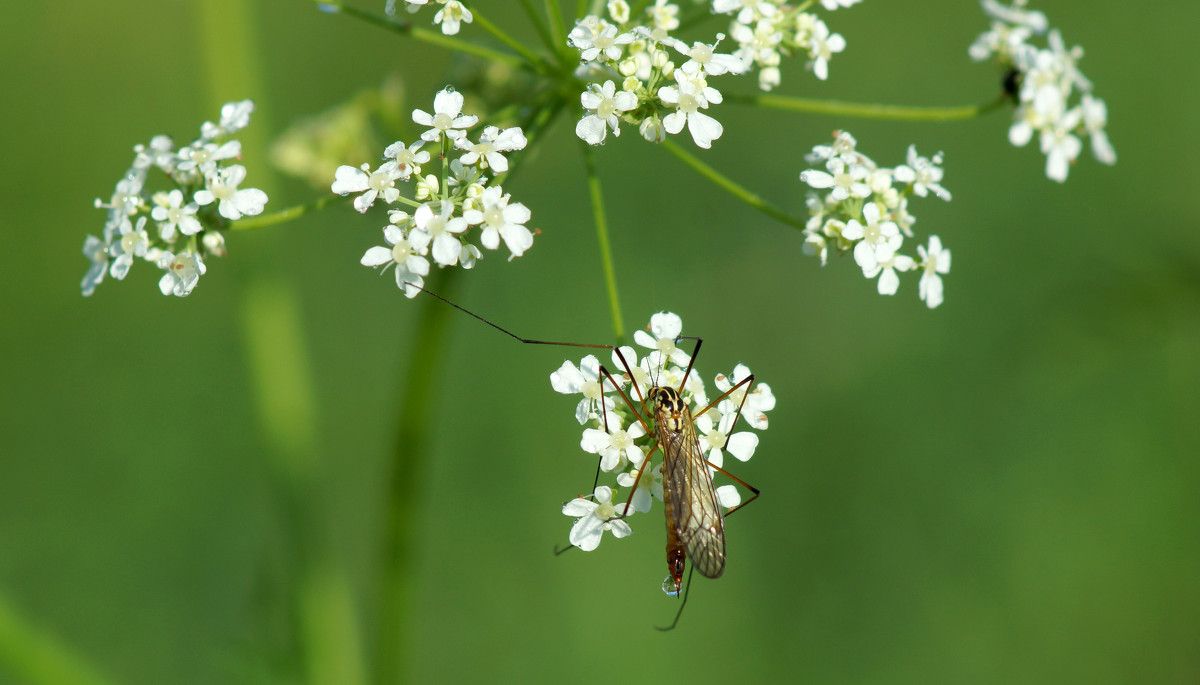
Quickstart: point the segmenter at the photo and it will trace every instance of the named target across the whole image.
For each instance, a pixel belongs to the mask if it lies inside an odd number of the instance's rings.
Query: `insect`
[[[666,355],[659,355],[658,377],[650,376],[650,387],[644,392],[636,380],[637,375],[622,349],[609,345],[543,341],[523,338],[431,291],[419,288],[428,294],[513,338],[522,343],[612,350],[632,386],[630,395],[623,390],[624,379],[618,380],[601,364],[598,369],[606,390],[617,392],[647,435],[654,435],[654,440],[641,462],[624,506],[615,520],[623,519],[630,514],[632,500],[656,450],[663,452],[663,498],[667,535],[666,550],[668,574],[663,583],[664,593],[679,597],[688,560],[703,576],[716,579],[724,573],[726,560],[724,518],[758,498],[760,491],[707,459],[696,431],[696,421],[728,398],[736,398],[737,405],[720,448],[727,448],[755,380],[753,374],[746,375],[705,406],[692,413],[683,394],[703,341],[698,338],[680,338],[659,342],[668,348],[685,339],[697,341],[677,387],[663,382]],[[723,515],[722,502],[713,484],[713,471],[720,472],[753,494],[747,500],[732,503]],[[683,589],[681,604],[672,625],[658,630],[666,631],[675,628],[686,604],[691,577],[689,573],[687,588]],[[610,425],[608,404],[601,398],[599,405],[604,427]]]
[[[725,549],[724,517],[759,497],[759,490],[705,460],[695,427],[695,419],[681,394],[689,376],[702,341],[698,340],[678,389],[656,384],[646,393],[654,419],[655,447],[663,450],[663,496],[667,537],[666,550],[668,574],[662,585],[665,593],[678,597],[687,560],[706,577],[715,579],[723,574],[726,560]],[[712,472],[715,468],[752,492],[751,498],[732,506],[725,515],[713,484]],[[697,413],[703,414],[743,387],[748,391],[754,377],[750,374]],[[676,626],[686,604],[687,591],[673,623],[662,631],[671,630]],[[637,474],[639,481],[650,462],[648,454]],[[749,392],[743,392],[736,416],[740,416]],[[618,356],[629,375],[633,376],[623,355],[618,350]],[[628,500],[624,512],[628,512]]]

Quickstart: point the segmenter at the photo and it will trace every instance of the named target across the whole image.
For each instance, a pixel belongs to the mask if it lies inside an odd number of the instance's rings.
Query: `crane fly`
[[[523,338],[427,289],[414,285],[418,289],[515,339],[521,343],[611,350],[636,391],[637,403],[620,388],[622,384],[601,364],[598,371],[608,386],[601,382],[600,405],[605,433],[610,425],[604,392],[615,389],[648,435],[653,435],[655,439],[639,466],[627,500],[617,520],[629,516],[631,504],[655,450],[663,451],[663,498],[667,535],[666,550],[668,575],[663,582],[663,591],[670,596],[680,596],[687,561],[704,576],[715,579],[723,574],[726,560],[724,518],[758,498],[760,491],[705,458],[695,427],[696,419],[741,391],[736,412],[721,448],[727,448],[754,381],[754,374],[746,375],[693,415],[684,396],[684,390],[702,344],[701,338],[676,338],[668,342],[667,349],[684,339],[696,340],[678,388],[660,383],[661,379],[651,378],[651,387],[643,394],[633,369],[621,348],[610,345],[544,341]],[[713,471],[720,472],[751,492],[752,496],[743,502],[734,502],[723,515],[721,498],[713,484]],[[671,630],[676,626],[688,598],[684,588],[681,605],[671,626],[659,630]],[[660,375],[665,369],[669,352],[664,353],[660,340]],[[598,463],[596,480],[598,484],[600,469]],[[649,417],[654,426],[646,424]]]
[[[666,549],[668,576],[663,582],[663,589],[668,595],[679,596],[687,560],[706,578],[719,578],[724,572],[726,556],[725,551],[724,516],[746,505],[760,494],[758,490],[705,459],[695,428],[695,420],[682,394],[703,340],[698,339],[678,389],[655,383],[645,395],[653,408],[644,413],[653,415],[656,442],[642,463],[624,510],[627,514],[637,484],[648,465],[654,449],[661,448],[663,452],[663,498],[667,536]],[[726,514],[722,514],[722,505],[713,484],[712,470],[720,471],[752,492],[752,497],[731,507]],[[702,415],[745,386],[734,421],[740,416],[754,378],[751,373],[698,412],[696,416]],[[672,625],[658,630],[671,630],[676,626],[686,602],[686,593]],[[634,374],[619,349],[616,354],[632,380]],[[633,404],[621,393],[627,404]]]

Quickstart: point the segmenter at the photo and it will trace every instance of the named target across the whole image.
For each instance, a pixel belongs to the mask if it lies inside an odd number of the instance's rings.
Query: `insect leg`
[[[666,627],[661,627],[655,626],[655,629],[661,632],[667,632],[673,630],[677,625],[687,602],[690,592],[690,587],[694,570],[694,564],[689,569],[688,577],[681,604],[674,620],[670,626]]]

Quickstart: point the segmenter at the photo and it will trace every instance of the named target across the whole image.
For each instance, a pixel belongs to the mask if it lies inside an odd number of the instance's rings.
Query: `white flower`
[[[1081,122],[1083,114],[1079,107],[1075,107],[1063,115],[1050,127],[1041,131],[1040,144],[1042,152],[1047,154],[1046,175],[1051,179],[1063,183],[1067,178],[1070,166],[1078,156],[1082,148],[1082,143],[1073,132]]]
[[[647,12],[651,17],[653,28],[665,31],[672,31],[679,27],[680,23],[678,17],[679,9],[678,5],[670,4],[668,0],[655,0],[655,4],[647,9]]]
[[[363,256],[360,261],[362,265],[370,267],[384,266],[381,273],[394,264],[397,285],[405,291],[405,295],[410,299],[416,297],[424,283],[423,277],[429,274],[429,264],[427,259],[416,251],[404,237],[402,230],[394,225],[388,225],[383,230],[388,246],[372,246]]]
[[[206,177],[206,189],[195,192],[194,201],[201,206],[205,206],[215,201],[219,202],[218,209],[220,215],[232,221],[240,218],[244,215],[253,216],[261,213],[268,199],[264,192],[256,188],[238,189],[239,184],[246,178],[246,168],[241,165],[232,165],[221,169],[211,176]]]
[[[402,141],[397,141],[387,147],[384,152],[384,158],[388,160],[380,167],[380,171],[394,172],[397,179],[407,180],[414,174],[420,175],[421,165],[427,163],[430,158],[430,152],[421,150],[425,143],[425,140],[419,140],[407,147]]]
[[[652,115],[642,121],[639,125],[639,132],[645,140],[654,143],[660,143],[666,138],[666,130],[661,121],[657,115]]]
[[[331,192],[342,196],[352,193],[364,193],[353,200],[354,208],[361,213],[365,213],[381,195],[386,203],[391,204],[398,199],[400,192],[395,186],[395,182],[400,176],[398,165],[385,164],[372,173],[369,164],[363,164],[361,168],[344,165],[338,167],[335,172],[335,180],[331,186]]]
[[[423,255],[432,242],[432,257],[440,266],[450,266],[456,264],[462,251],[462,243],[458,236],[469,228],[465,218],[454,216],[455,205],[447,199],[440,202],[440,213],[436,214],[429,204],[422,204],[413,215],[415,227],[409,235],[409,239],[414,249]]]
[[[809,65],[818,79],[827,81],[828,75],[828,61],[834,53],[842,52],[846,46],[845,39],[839,34],[830,34],[827,26],[823,21],[817,20],[813,27],[809,45],[809,56],[813,58]]]
[[[105,208],[109,210],[104,230],[104,241],[111,241],[122,223],[129,216],[138,212],[143,205],[144,201],[141,194],[145,178],[144,174],[132,170],[117,183],[109,202],[104,204],[98,197],[94,202],[96,208]]]
[[[457,0],[439,0],[444,2],[443,8],[434,16],[434,23],[440,24],[443,35],[456,35],[460,29],[460,23],[471,23],[474,19],[472,13]]]
[[[147,221],[147,216],[140,216],[135,225],[127,219],[123,222],[119,230],[119,235],[109,248],[110,254],[116,257],[112,264],[110,272],[111,276],[119,280],[123,280],[132,264],[135,257],[145,257],[149,248],[149,238],[144,228]]]
[[[84,255],[92,262],[81,283],[82,296],[88,297],[93,293],[97,285],[101,283],[108,270],[110,262],[110,256],[107,250],[108,246],[105,242],[94,236],[88,235],[82,250]]]
[[[862,1],[860,0],[821,0],[822,6],[827,10],[832,11],[838,9],[839,7],[843,8],[847,8]]]
[[[805,156],[805,161],[811,164],[816,164],[820,162],[827,162],[835,157],[841,159],[845,164],[854,163],[858,157],[856,153],[856,140],[848,131],[837,131],[834,135],[834,142],[830,145],[820,145],[814,146],[812,152]]]
[[[662,472],[662,463],[647,467],[647,472],[641,473],[639,478],[639,470],[642,466],[642,462],[632,463],[630,471],[619,473],[615,480],[621,487],[633,487],[636,481],[637,487],[630,501],[630,507],[633,512],[647,512],[651,509],[653,497],[661,501],[663,497]]]
[[[690,79],[680,70],[676,70],[675,75],[678,85],[661,87],[657,94],[659,99],[667,104],[675,106],[676,111],[666,116],[663,120],[664,129],[671,134],[678,134],[686,123],[693,139],[697,146],[706,149],[710,148],[712,142],[723,134],[723,127],[718,121],[698,110],[707,108],[710,102],[720,104],[721,94],[713,88],[705,87]]]
[[[620,131],[619,126],[621,114],[637,107],[638,99],[634,93],[627,91],[616,91],[616,86],[611,79],[602,84],[589,84],[587,90],[581,94],[581,103],[584,108],[593,113],[583,117],[576,126],[576,135],[589,144],[597,145],[603,142],[610,127],[614,136],[619,136]]]
[[[607,4],[608,11],[613,20],[623,24],[629,21],[630,13],[630,8],[628,4],[625,0],[610,0]]]
[[[724,414],[736,413],[741,404],[741,414],[752,428],[764,431],[768,426],[768,420],[765,412],[775,408],[775,399],[769,385],[765,383],[757,383],[751,392],[746,393],[746,385],[741,386],[720,403],[717,409]],[[727,392],[751,375],[749,368],[739,363],[734,370],[732,383],[724,374],[719,374],[715,379],[715,385],[721,393]]]
[[[614,390],[612,383],[606,378],[601,383],[600,365],[598,359],[593,355],[586,355],[577,367],[569,361],[565,361],[561,367],[550,375],[552,388],[557,392],[564,394],[582,394],[583,397],[577,405],[575,415],[581,426],[593,419],[600,420],[602,414],[612,415],[615,404],[613,398],[603,395]],[[613,419],[609,418],[609,425],[613,425]],[[603,410],[600,404],[603,396]]]
[[[622,429],[619,421],[609,430],[586,428],[583,432],[581,447],[586,452],[600,455],[601,459],[599,466],[602,471],[609,472],[625,463],[641,463],[645,456],[641,449],[634,441],[647,434],[640,421],[634,420],[628,429]]]
[[[165,295],[174,295],[178,297],[184,297],[190,294],[197,283],[200,276],[206,272],[206,267],[199,255],[185,251],[177,255],[170,252],[163,251],[158,261],[158,266],[166,270],[166,274],[160,279],[159,285],[161,292]]]
[[[981,4],[986,14],[995,19],[1014,25],[1024,27],[1037,34],[1047,31],[1048,23],[1046,16],[1040,11],[1024,10],[1025,0],[1014,0],[1012,7],[1005,7],[995,0],[982,0]]]
[[[133,167],[143,169],[154,166],[169,174],[173,174],[177,168],[177,157],[174,151],[172,138],[165,135],[156,135],[151,140],[148,146],[138,145],[134,147],[135,155]]]
[[[690,356],[683,350],[677,347],[676,340],[680,337],[682,330],[682,322],[679,316],[670,312],[660,312],[651,316],[649,333],[643,330],[636,330],[633,334],[634,341],[639,345],[654,351],[647,359],[650,365],[660,369],[665,366],[667,360],[677,365],[686,367],[690,361]]]
[[[219,123],[205,122],[201,127],[201,137],[205,142],[224,135],[230,135],[248,126],[251,113],[254,111],[254,103],[250,100],[228,103],[222,106]]]
[[[840,157],[834,157],[827,162],[826,167],[828,172],[812,169],[801,172],[800,179],[812,187],[818,189],[832,188],[830,195],[832,199],[839,202],[846,199],[852,195],[859,198],[868,198],[871,193],[870,186],[864,182],[868,177],[870,172],[866,166],[856,163],[848,164]]]
[[[220,145],[198,141],[191,146],[182,148],[178,153],[178,162],[175,168],[181,171],[189,171],[196,170],[207,177],[216,171],[219,161],[237,158],[241,153],[241,143],[235,140],[231,140]]]
[[[893,254],[891,259],[877,261],[872,269],[863,268],[864,276],[869,279],[879,275],[877,288],[880,295],[893,295],[898,290],[899,280],[897,273],[910,270],[915,266],[912,258],[904,255]]]
[[[907,154],[907,164],[896,167],[893,172],[895,179],[900,182],[913,184],[913,191],[917,196],[926,197],[929,192],[933,192],[939,198],[946,201],[951,200],[951,194],[939,184],[943,176],[943,171],[939,166],[942,162],[942,154],[937,152],[931,160],[927,158],[918,156],[914,145],[910,145]]]
[[[690,59],[679,68],[690,76],[700,71],[710,75],[721,75],[726,73],[741,74],[746,70],[746,65],[743,60],[733,55],[713,52],[717,44],[708,44],[696,41],[690,49],[681,41],[674,41],[673,46]],[[717,34],[718,42],[723,38],[723,34]]]
[[[730,435],[737,413],[718,414],[720,420],[714,421],[711,415],[715,412],[711,410],[695,419],[694,425],[701,448],[706,452],[706,459],[712,466],[723,467],[723,454],[727,452],[743,462],[751,458],[759,442],[757,434],[743,431]]]
[[[903,240],[898,227],[893,221],[880,221],[881,213],[878,204],[868,202],[863,209],[864,224],[855,219],[848,221],[842,233],[842,237],[848,240],[859,241],[855,246],[854,253],[855,260],[865,273],[869,271],[873,272],[879,263],[890,261]]]
[[[443,134],[450,139],[455,140],[465,135],[465,129],[474,126],[479,118],[473,115],[460,115],[464,100],[463,95],[448,87],[436,94],[434,102],[434,115],[416,108],[413,113],[413,121],[419,125],[432,127],[421,135],[422,139],[429,142],[437,142]]]
[[[501,238],[514,257],[520,257],[533,243],[533,233],[523,225],[531,218],[530,210],[521,203],[509,204],[510,195],[503,193],[501,186],[492,186],[484,189],[479,201],[482,208],[478,210],[474,209],[464,212],[464,218],[469,225],[481,225],[482,231],[480,238],[481,244],[488,249],[496,249]]]
[[[151,198],[155,205],[151,213],[152,218],[159,223],[159,236],[166,241],[174,241],[177,230],[184,235],[194,235],[202,229],[202,224],[194,217],[199,207],[194,203],[183,204],[184,196],[181,190],[174,189],[168,192],[158,192]]]
[[[919,284],[919,295],[929,308],[935,308],[943,302],[943,284],[939,275],[948,273],[951,265],[951,255],[949,250],[944,250],[937,235],[930,236],[928,251],[922,246],[917,247],[918,252],[921,259],[917,266],[923,271]]]
[[[507,159],[499,153],[523,149],[527,145],[527,140],[519,127],[508,128],[502,131],[496,126],[488,126],[482,132],[479,143],[473,144],[465,136],[457,139],[454,144],[460,149],[467,151],[461,158],[462,165],[474,165],[481,159],[485,162],[480,166],[490,168],[497,174],[506,172],[509,168]]]
[[[620,59],[622,52],[621,46],[630,44],[637,38],[631,33],[618,33],[618,27],[607,22],[589,22],[585,20],[577,24],[568,37],[571,43],[577,48],[581,50],[581,58],[582,62],[603,61],[614,61]]]
[[[613,490],[606,486],[597,486],[594,492],[594,501],[578,497],[564,505],[563,513],[568,516],[579,517],[573,526],[569,536],[570,543],[584,551],[594,550],[599,544],[604,531],[610,531],[616,538],[624,538],[632,533],[630,526],[622,519],[616,517],[623,515],[626,505],[618,507],[612,505]]]
[[[1088,94],[1083,94],[1080,106],[1082,110],[1084,126],[1090,136],[1093,154],[1099,162],[1109,165],[1116,164],[1116,154],[1104,130],[1107,120],[1107,112],[1105,102]]]

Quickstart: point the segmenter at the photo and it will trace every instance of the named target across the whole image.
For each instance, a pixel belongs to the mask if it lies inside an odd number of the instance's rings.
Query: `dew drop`
[[[662,585],[663,592],[669,596],[675,597],[679,595],[680,587],[669,574],[664,579]]]

